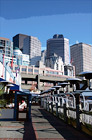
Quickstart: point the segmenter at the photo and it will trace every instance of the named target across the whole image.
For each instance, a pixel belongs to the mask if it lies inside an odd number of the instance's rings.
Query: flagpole
[[[5,54],[3,54],[3,67],[2,76],[1,76],[3,79],[4,75],[4,60]]]
[[[12,55],[11,67],[12,69],[13,67],[13,57]]]

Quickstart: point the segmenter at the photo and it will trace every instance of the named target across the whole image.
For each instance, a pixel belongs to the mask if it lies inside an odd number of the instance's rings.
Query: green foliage
[[[4,89],[5,89],[4,85],[0,84],[0,96],[4,93]]]
[[[6,105],[7,104],[7,100],[5,99],[1,99],[0,101],[0,105]]]

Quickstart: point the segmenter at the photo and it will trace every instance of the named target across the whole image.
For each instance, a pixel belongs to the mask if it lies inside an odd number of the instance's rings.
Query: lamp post
[[[7,92],[7,85],[12,83],[8,82],[9,81],[0,81],[0,83],[2,83],[5,87],[5,92]]]
[[[74,94],[75,98],[74,99],[74,103],[76,98],[76,125],[78,130],[80,130],[80,96],[79,92],[76,91],[80,89],[78,88],[80,87],[76,88],[78,86],[76,85],[80,83],[79,82],[83,81],[82,80],[78,78],[69,78],[65,81],[71,82],[69,83],[73,85],[73,93],[71,94]]]
[[[79,73],[79,75],[77,76],[84,77],[87,79],[87,84],[89,85],[87,85],[90,90],[92,90],[90,87],[90,79],[92,79],[92,71],[86,71],[88,72],[83,72]]]
[[[11,87],[15,86],[12,84],[8,84],[7,87],[7,94],[9,94],[10,88]]]
[[[87,81],[87,87],[89,88],[88,92],[91,91],[92,91],[91,84],[90,86],[90,81],[92,78],[92,71],[87,71],[79,73],[78,77],[79,76],[81,77],[85,77],[85,78]],[[85,108],[85,98],[83,94],[83,98],[84,110]],[[84,90],[84,92],[85,92],[85,91]],[[87,92],[87,91],[86,90],[86,92]]]
[[[64,121],[67,122],[67,112],[66,103],[66,99],[63,105],[63,109],[64,117]],[[61,83],[57,84],[60,85],[63,89],[63,95],[65,95],[65,93],[64,88],[70,84],[66,82]],[[62,98],[63,100],[63,97]]]
[[[56,100],[56,115],[58,118],[58,101],[59,89],[62,87],[60,86],[57,85],[57,86],[52,87],[55,88],[57,93]]]
[[[55,88],[50,88],[49,91],[51,91],[51,112],[53,115],[53,104],[54,98],[53,100],[54,96],[53,98],[54,94]]]

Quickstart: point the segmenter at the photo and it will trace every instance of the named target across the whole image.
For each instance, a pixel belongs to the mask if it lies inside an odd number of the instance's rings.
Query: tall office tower
[[[38,39],[38,38],[31,36],[21,34],[17,34],[17,35],[13,37],[14,47],[19,47],[22,52],[22,53],[30,55],[29,56],[31,65],[36,65],[37,61],[39,61],[41,58],[41,43]]]
[[[61,35],[55,34],[52,39],[47,40],[47,59],[51,56],[53,55],[51,54],[55,54],[54,53],[61,57],[62,57],[62,59],[65,64],[69,64],[69,40],[65,38],[64,37],[64,36],[60,34]]]
[[[70,45],[71,59],[72,63],[75,67],[75,73],[77,76],[80,72],[87,71],[92,71],[92,46],[84,43],[77,43],[79,44],[75,44],[71,46]]]
[[[46,60],[46,50],[42,50],[44,51],[41,51],[41,60],[45,66]]]
[[[10,57],[14,56],[13,55],[13,42],[12,42],[7,38],[0,37],[0,52],[1,54],[5,54],[5,56]]]
[[[22,52],[23,49],[25,37],[26,39],[28,37],[28,35],[21,34],[17,34],[17,35],[13,37],[13,45],[14,47],[18,47]]]

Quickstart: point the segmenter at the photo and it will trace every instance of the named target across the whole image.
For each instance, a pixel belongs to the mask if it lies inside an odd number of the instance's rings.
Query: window
[[[26,68],[22,68],[22,71],[25,72],[26,72]]]
[[[58,64],[56,64],[56,70],[58,70]]]
[[[32,72],[33,70],[32,69],[28,69],[28,72]]]

